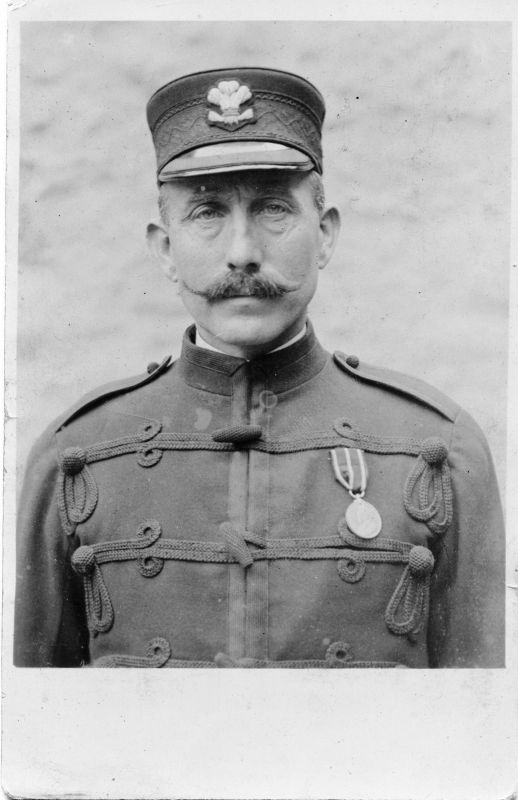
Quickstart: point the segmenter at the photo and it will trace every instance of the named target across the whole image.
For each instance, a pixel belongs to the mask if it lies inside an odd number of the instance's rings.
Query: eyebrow
[[[224,193],[225,190],[220,187],[216,185],[212,186],[201,185],[190,192],[188,199],[189,202],[192,202],[205,199],[211,196],[215,195],[219,196]]]
[[[201,184],[191,191],[187,202],[195,202],[207,199],[213,196],[221,197],[232,192],[232,187],[227,185],[209,184]],[[284,196],[293,197],[293,193],[291,187],[282,182],[276,181],[266,184],[264,184],[259,187],[252,185],[251,189],[259,195],[278,193]]]

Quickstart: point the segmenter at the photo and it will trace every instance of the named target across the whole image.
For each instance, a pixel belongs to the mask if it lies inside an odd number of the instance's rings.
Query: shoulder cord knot
[[[75,475],[81,471],[86,463],[87,457],[85,450],[80,447],[70,447],[65,449],[61,457],[61,468],[65,474]]]
[[[387,606],[385,613],[385,622],[391,632],[398,635],[416,634],[421,630],[428,614],[430,577],[434,567],[435,560],[433,555],[428,548],[421,546],[413,546],[409,553],[408,563]]]
[[[112,603],[93,549],[89,546],[81,546],[73,553],[71,561],[73,568],[77,574],[82,576],[85,593],[85,601],[88,626],[93,634],[106,632],[113,626],[114,616]]]
[[[445,443],[440,439],[432,437],[423,442],[420,453],[405,485],[403,499],[405,508],[408,514],[416,520],[426,523],[430,530],[440,536],[446,532],[452,520],[453,506],[450,469],[447,460],[447,448]],[[417,486],[417,503],[411,501],[416,492]]]

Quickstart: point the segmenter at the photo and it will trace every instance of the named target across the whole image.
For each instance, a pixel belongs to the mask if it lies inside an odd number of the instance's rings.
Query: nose
[[[230,231],[230,237],[227,254],[227,265],[230,270],[240,270],[250,273],[259,271],[261,264],[261,252],[252,223],[244,210],[236,210],[232,216]]]

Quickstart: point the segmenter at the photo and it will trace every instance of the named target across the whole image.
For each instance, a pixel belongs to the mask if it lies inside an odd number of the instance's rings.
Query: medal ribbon
[[[366,492],[368,473],[367,468],[362,450],[355,448],[347,448],[337,448],[330,451],[335,477],[338,482],[347,489],[350,495],[355,498],[362,498]]]

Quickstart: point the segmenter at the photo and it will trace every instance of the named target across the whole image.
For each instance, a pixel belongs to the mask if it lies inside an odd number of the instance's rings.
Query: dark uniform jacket
[[[189,329],[178,362],[164,362],[142,378],[108,386],[85,399],[50,428],[31,453],[21,506],[18,563],[15,662],[21,666],[173,667],[503,667],[504,584],[502,519],[494,473],[485,439],[472,419],[449,399],[427,385],[393,372],[364,366],[353,357],[324,352],[311,332],[289,347],[250,362],[197,347]],[[380,512],[381,530],[346,520],[346,510],[358,511],[363,502]]]

